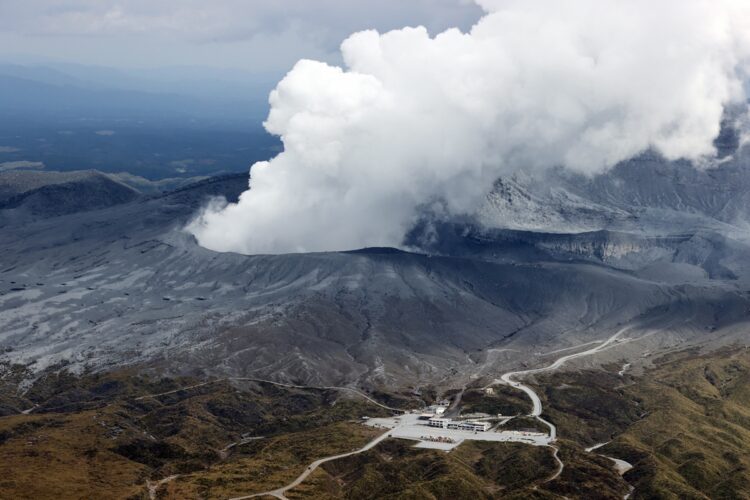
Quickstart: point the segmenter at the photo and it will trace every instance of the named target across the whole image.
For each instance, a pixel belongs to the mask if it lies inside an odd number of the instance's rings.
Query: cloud
[[[418,21],[434,29],[446,28],[451,22],[463,25],[473,22],[479,15],[478,9],[471,2],[464,0],[411,0],[406,3],[401,0],[348,0],[344,2],[337,0],[278,0],[274,1],[218,0],[207,2],[200,0],[123,0],[119,1],[85,0],[34,0],[20,3],[0,3],[0,29],[22,33],[49,36],[95,36],[106,37],[126,35],[158,34],[205,42],[246,40],[262,34],[274,34],[290,30],[296,30],[324,40],[328,44],[338,44],[341,38],[366,22],[371,27],[388,29],[394,27],[393,23],[412,24]]]
[[[116,134],[116,132],[112,130],[98,130],[94,132],[96,135],[103,136],[112,136]]]
[[[202,245],[215,250],[248,253],[271,253],[336,250],[379,245],[397,246],[424,206],[438,207],[450,214],[472,213],[500,174],[560,166],[594,175],[651,147],[671,159],[712,156],[724,106],[743,98],[742,77],[750,53],[748,4],[740,1],[612,0],[479,0],[487,13],[467,34],[452,28],[432,38],[424,28],[406,28],[382,34],[372,31],[356,32],[341,45],[344,68],[308,60],[299,61],[270,96],[271,108],[265,127],[284,141],[284,151],[271,160],[252,166],[250,187],[236,204],[211,204],[188,227]]]
[[[301,57],[320,59],[339,64],[337,50],[341,40],[354,31],[371,27],[384,31],[408,25],[425,24],[434,34],[451,26],[470,27],[481,14],[481,9],[469,0],[314,0],[158,0],[29,0],[20,2],[0,1],[0,53],[13,57],[22,48],[25,54],[63,60],[95,65],[137,67],[160,66],[209,66],[215,68],[240,68],[255,72],[272,72],[276,79]]]

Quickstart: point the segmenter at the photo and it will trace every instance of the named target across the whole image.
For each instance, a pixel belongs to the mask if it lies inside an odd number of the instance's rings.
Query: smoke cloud
[[[587,174],[598,173],[651,147],[670,159],[712,156],[725,105],[744,99],[742,84],[750,50],[750,7],[746,1],[652,0],[477,0],[487,12],[467,34],[454,28],[431,37],[424,28],[406,28],[382,34],[370,30],[353,34],[341,45],[344,69],[309,60],[299,61],[271,94],[267,130],[283,139],[284,151],[271,160],[252,166],[250,187],[236,204],[211,204],[188,226],[201,245],[216,250],[253,254],[335,250],[372,246],[398,246],[423,207],[437,207],[451,214],[472,214],[498,176],[520,170],[538,170],[559,166]]]

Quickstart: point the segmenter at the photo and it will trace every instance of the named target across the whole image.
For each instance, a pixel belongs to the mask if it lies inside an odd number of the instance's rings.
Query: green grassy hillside
[[[596,451],[632,462],[635,468],[624,476],[636,489],[631,498],[655,499],[710,498],[750,498],[750,359],[750,352],[745,348],[727,348],[718,352],[703,354],[690,350],[669,355],[657,360],[654,367],[637,377],[616,375],[620,365],[611,367],[611,372],[593,371],[546,374],[536,380],[544,399],[545,415],[558,426],[560,436],[587,445],[612,440],[610,444]]]

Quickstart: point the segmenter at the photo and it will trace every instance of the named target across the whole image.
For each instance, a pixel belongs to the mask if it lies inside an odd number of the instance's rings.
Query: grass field
[[[626,460],[636,467],[624,476],[637,489],[631,498],[697,499],[750,498],[750,370],[750,351],[743,347],[704,354],[689,350],[669,355],[656,361],[655,367],[638,377],[618,377],[616,365],[607,373],[596,371],[547,375],[538,379],[545,400],[544,409],[549,419],[558,426],[560,436],[586,444],[612,440],[610,444],[596,451]]]

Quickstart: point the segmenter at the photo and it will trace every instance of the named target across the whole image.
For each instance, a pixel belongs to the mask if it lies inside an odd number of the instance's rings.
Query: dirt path
[[[233,498],[229,500],[241,500],[266,496],[272,496],[277,498],[286,500],[285,493],[300,484],[321,465],[331,461],[365,452],[371,449],[388,437],[390,430],[380,435],[361,448],[355,451],[331,456],[319,459],[311,463],[295,480],[283,487],[270,491]]]
[[[223,381],[246,381],[273,384],[280,387],[291,388],[321,390],[336,390],[355,394],[375,405],[388,410],[402,413],[406,410],[391,407],[378,402],[364,393],[354,388],[334,386],[310,386],[298,385],[276,382],[265,379],[246,377],[228,377],[183,387],[160,393],[150,394],[134,398],[135,401],[151,399],[213,384]],[[282,499],[286,498],[283,493],[301,483],[320,465],[325,462],[367,451],[386,438],[388,433],[386,432],[357,451],[325,458],[315,461],[292,483],[279,489],[263,493],[255,494],[237,498],[249,498],[265,496],[272,496]],[[173,475],[157,481],[146,481],[150,499],[155,499],[159,487],[179,477],[179,475]],[[242,441],[231,444],[219,453],[227,453],[233,447]],[[249,438],[248,440],[259,439],[257,438]]]
[[[549,428],[550,442],[555,442],[558,430],[555,425],[541,417],[543,409],[540,397],[532,387],[516,380],[516,378],[532,374],[556,370],[568,361],[578,358],[595,354],[621,342],[620,337],[628,328],[623,328],[605,341],[590,349],[560,357],[546,367],[509,372],[504,374],[490,385],[501,383],[520,389],[529,396],[532,402],[532,409],[530,415]],[[388,437],[392,430],[388,430],[371,441],[361,448],[355,451],[322,458],[313,462],[292,482],[282,487],[268,491],[233,498],[229,500],[241,500],[269,496],[287,500],[285,493],[302,483],[322,464],[368,451]],[[235,381],[246,381],[272,384],[280,387],[304,389],[344,391],[358,395],[371,403],[388,410],[403,413],[405,410],[388,406],[380,403],[357,389],[337,386],[309,386],[284,383],[254,377],[231,377],[202,383],[161,393],[142,396],[135,400],[154,398],[208,385],[224,380]],[[559,458],[559,448],[549,443],[548,446],[554,450],[553,455],[559,466],[557,471],[544,482],[555,481],[562,473],[566,464]],[[159,486],[176,478],[178,476],[171,476],[156,482],[148,481],[149,496],[153,499]],[[451,409],[457,409],[461,399],[462,391],[456,397]],[[589,342],[581,345],[561,350],[560,352],[589,345],[595,342]]]
[[[180,477],[180,474],[176,474],[164,478],[160,480],[156,481],[147,481],[147,486],[150,500],[156,500],[159,487]]]
[[[146,395],[134,398],[135,401],[145,400],[143,399],[157,398],[161,396],[169,395],[188,390],[213,384],[227,379],[217,379],[189,386],[187,386],[172,390],[160,393]]]
[[[548,446],[554,450],[553,455],[554,458],[558,464],[558,468],[556,472],[544,482],[550,482],[558,478],[562,473],[565,467],[564,462],[560,459],[559,454],[559,448],[553,445]]]
[[[276,382],[266,379],[247,377],[228,377],[183,387],[160,393],[144,395],[133,399],[136,401],[168,395],[225,381],[247,381],[265,383],[287,388],[309,389],[318,390],[336,390],[355,394],[380,407],[391,411],[402,412],[406,410],[390,407],[379,402],[362,392],[356,389],[348,387],[332,386],[314,386],[298,385]]]
[[[233,377],[226,380],[241,381],[248,381],[266,383],[282,387],[291,388],[326,390],[335,390],[353,393],[382,408],[392,411],[404,413],[405,410],[388,406],[378,402],[364,393],[356,389],[348,387],[330,386],[310,386],[281,383],[259,378],[241,377]]]

